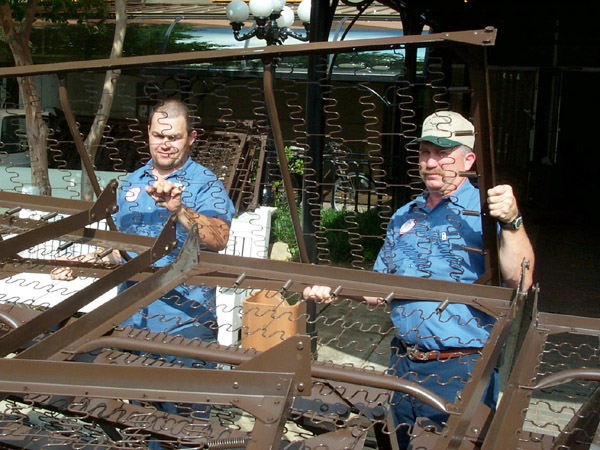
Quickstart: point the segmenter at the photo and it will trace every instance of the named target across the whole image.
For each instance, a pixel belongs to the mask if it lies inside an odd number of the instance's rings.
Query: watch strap
[[[500,221],[500,227],[505,230],[517,230],[522,227],[523,223],[523,221],[521,213],[519,212],[517,216],[513,221],[509,222],[504,222]]]

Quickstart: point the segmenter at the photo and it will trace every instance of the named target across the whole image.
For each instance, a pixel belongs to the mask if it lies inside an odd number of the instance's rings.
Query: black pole
[[[323,88],[322,83],[327,74],[327,56],[323,54],[309,56],[308,65],[308,83],[306,97],[306,112],[308,155],[305,166],[305,172],[302,201],[302,226],[305,236],[308,258],[310,262],[317,263],[316,229],[315,223],[320,217],[320,212],[322,201],[322,177],[325,119],[323,108]],[[335,10],[336,0],[331,7],[328,1],[312,0],[309,38],[310,42],[320,42],[327,41],[331,27],[333,15],[331,11]],[[307,324],[307,333],[311,338],[313,353],[316,348],[315,334],[316,304],[312,301],[307,301],[307,313],[309,317]]]

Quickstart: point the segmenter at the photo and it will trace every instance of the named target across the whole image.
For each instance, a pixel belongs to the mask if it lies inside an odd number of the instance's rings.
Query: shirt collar
[[[185,173],[189,171],[190,167],[193,163],[192,159],[188,156],[187,160],[181,168],[167,175],[164,179],[169,179],[178,177]],[[153,161],[151,158],[146,164],[143,171],[145,176],[153,178],[155,177],[152,173],[153,165]]]

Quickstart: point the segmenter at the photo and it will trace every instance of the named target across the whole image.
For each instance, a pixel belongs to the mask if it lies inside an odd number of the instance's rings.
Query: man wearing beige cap
[[[468,250],[483,248],[481,217],[462,211],[481,211],[479,191],[461,173],[471,170],[476,158],[474,151],[475,133],[472,123],[456,112],[441,111],[428,116],[423,123],[421,137],[416,140],[419,144],[419,172],[425,186],[424,193],[394,212],[387,229],[386,239],[373,268],[377,272],[467,283],[473,283],[485,272],[484,254]],[[392,343],[389,372],[418,383],[452,402],[464,386],[494,323],[493,318],[472,307],[460,304],[452,304],[442,311],[436,311],[437,302],[393,298],[388,305],[396,333]],[[516,288],[520,280],[522,262],[526,260],[531,264],[524,281],[525,290],[531,286],[534,256],[511,186],[499,185],[487,191],[489,214],[498,220],[500,245],[499,262],[503,279],[507,286]],[[448,416],[403,394],[395,393],[391,402],[400,448],[407,448],[410,438],[410,428],[420,416],[437,425],[442,424]],[[313,286],[305,289],[304,298],[327,303],[333,301],[330,286]],[[498,377],[495,371],[481,401],[495,409],[498,391]],[[384,299],[368,297],[364,299],[371,304],[381,303]]]

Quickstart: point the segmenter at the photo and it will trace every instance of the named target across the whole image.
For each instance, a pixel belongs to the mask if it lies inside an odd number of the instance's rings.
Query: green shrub
[[[293,260],[299,260],[299,254],[289,205],[282,180],[277,180],[272,183],[274,197],[273,206],[277,208],[275,216],[272,222],[272,234],[276,240],[287,244],[291,253]],[[301,178],[304,172],[303,161],[293,155],[291,148],[286,146],[285,151],[289,172],[292,179],[299,177]],[[299,216],[300,218],[302,213],[300,206],[297,206]]]
[[[357,214],[349,212],[336,211],[332,209],[321,209],[321,230],[318,234],[326,239],[326,243],[320,243],[319,247],[329,251],[327,258],[335,265],[348,265],[356,258],[352,253],[353,251],[364,258],[364,264],[369,266],[373,264],[383,243],[384,228],[382,226],[389,218],[380,217],[381,212],[375,208],[366,212]],[[276,216],[272,223],[272,233],[275,240],[286,243],[294,260],[298,260],[298,249],[288,204],[285,197],[275,201],[277,209]],[[303,213],[299,207],[299,216]]]
[[[282,198],[275,195],[275,200],[274,205],[277,209],[275,216],[272,222],[272,226],[271,231],[276,241],[285,242],[288,246],[293,260],[299,260],[298,246],[296,240],[294,229],[289,206],[289,205],[284,194]],[[298,207],[298,213],[301,218],[301,208]]]
[[[335,265],[348,265],[357,258],[352,254],[353,251],[364,258],[364,265],[368,266],[373,264],[383,243],[384,229],[381,225],[389,220],[389,216],[385,216],[380,210],[374,208],[362,213],[321,209],[321,226],[318,235],[326,238],[327,242],[318,246],[329,250],[328,259]],[[299,254],[289,207],[282,181],[278,181],[272,183],[274,194],[274,205],[277,209],[272,225],[272,235],[275,240],[286,243],[294,260],[299,260]],[[290,147],[285,148],[290,175],[301,177],[304,173],[304,168],[301,159],[293,156]],[[298,205],[298,215],[302,217],[302,210]]]
[[[362,213],[335,211],[331,209],[324,209],[321,213],[321,228],[327,241],[323,247],[329,250],[329,258],[333,264],[347,265],[357,258],[352,254],[353,251],[364,258],[364,263],[368,265],[373,264],[383,243],[384,230],[383,225],[389,218],[380,216],[382,211],[374,208]]]

